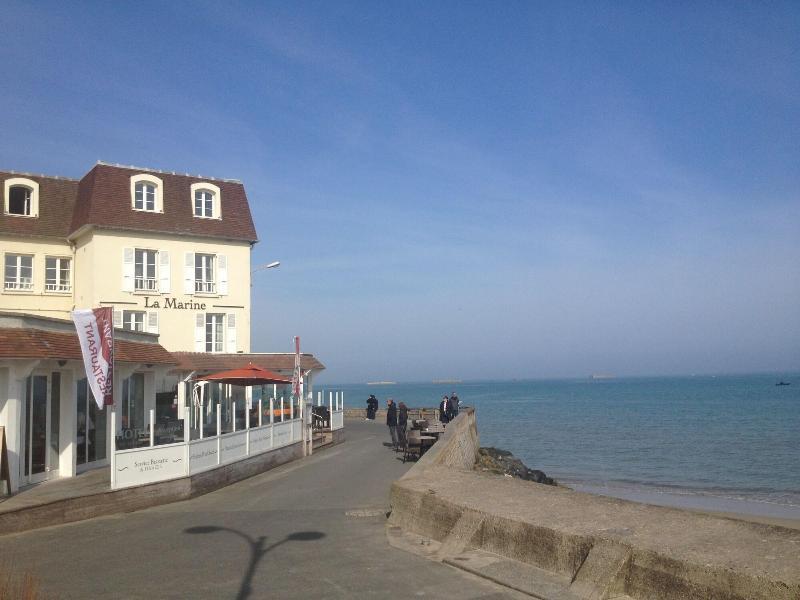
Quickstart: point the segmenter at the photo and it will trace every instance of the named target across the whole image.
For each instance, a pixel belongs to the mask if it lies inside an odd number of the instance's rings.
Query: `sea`
[[[444,393],[457,392],[462,404],[475,407],[481,445],[507,449],[531,468],[538,469],[577,490],[667,506],[784,518],[800,519],[800,374],[785,374],[493,381],[467,381],[455,383],[401,383],[381,385],[353,384],[321,387],[343,391],[346,407],[363,407],[370,393],[377,395],[382,407],[389,396],[412,407],[437,406]],[[775,385],[782,381],[791,385]]]

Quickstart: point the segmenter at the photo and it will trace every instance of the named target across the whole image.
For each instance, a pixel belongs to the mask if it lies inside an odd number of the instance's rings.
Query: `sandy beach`
[[[565,482],[566,486],[581,492],[620,498],[642,503],[689,510],[693,512],[800,530],[800,507],[793,505],[754,501],[745,499],[696,494],[684,494],[636,489],[619,486],[606,486],[590,485],[574,482]]]
[[[769,525],[778,526],[793,529],[800,530],[800,518],[786,518],[770,516],[763,516],[730,512],[697,510],[689,509],[695,512],[716,516],[752,522]]]

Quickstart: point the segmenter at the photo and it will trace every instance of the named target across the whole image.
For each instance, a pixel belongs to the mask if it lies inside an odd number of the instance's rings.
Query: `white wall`
[[[30,238],[26,239],[8,236],[0,236],[0,269],[5,270],[5,253],[33,255],[33,289],[29,291],[6,291],[0,281],[0,311],[17,312],[60,318],[68,318],[73,304],[73,293],[45,292],[45,264],[47,256],[72,257],[71,246],[65,241]],[[73,283],[75,266],[73,260]]]
[[[221,313],[226,315],[235,314],[235,352],[250,352],[250,259],[251,247],[249,243],[162,234],[131,233],[97,230],[78,240],[78,250],[76,254],[76,278],[75,303],[77,307],[113,306],[117,310],[138,310],[157,313],[159,343],[169,351],[196,351],[195,338],[196,315],[204,313]],[[123,291],[123,253],[125,248],[153,249],[169,255],[169,292],[147,292]],[[188,252],[221,255],[227,257],[227,293],[204,294],[185,293],[185,257]],[[175,308],[179,302],[185,306],[193,302],[206,308]],[[226,344],[222,351],[230,351]]]

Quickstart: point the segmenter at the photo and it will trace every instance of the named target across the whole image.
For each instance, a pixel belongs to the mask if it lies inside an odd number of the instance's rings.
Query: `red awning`
[[[224,371],[208,375],[196,377],[194,381],[205,381],[222,383],[243,386],[248,386],[268,384],[289,384],[293,381],[271,371],[250,364],[246,367]]]

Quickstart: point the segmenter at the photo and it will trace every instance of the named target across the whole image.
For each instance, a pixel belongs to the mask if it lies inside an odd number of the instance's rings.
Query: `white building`
[[[291,374],[290,354],[250,354],[251,292],[251,248],[258,241],[244,187],[240,182],[98,163],[80,180],[0,171],[4,207],[0,216],[0,258],[5,269],[0,297],[0,426],[5,427],[11,467],[11,490],[48,478],[70,476],[88,467],[106,465],[111,442],[109,410],[98,411],[88,391],[70,313],[73,309],[113,306],[118,339],[115,405],[118,416],[115,434],[120,441],[135,439],[149,429],[151,408],[163,430],[175,433],[175,422],[186,418],[187,431],[179,430],[187,438],[198,433],[204,419],[190,409],[189,384],[179,384],[190,376],[252,364]],[[222,404],[222,428],[235,428],[245,409],[245,390],[217,384],[209,387],[209,399]],[[324,367],[311,355],[302,356],[308,392],[313,374]],[[268,394],[279,396],[282,390],[272,389]]]

